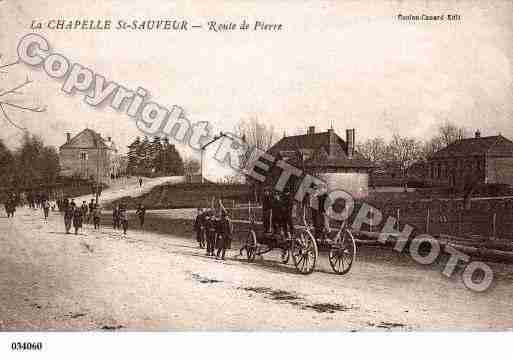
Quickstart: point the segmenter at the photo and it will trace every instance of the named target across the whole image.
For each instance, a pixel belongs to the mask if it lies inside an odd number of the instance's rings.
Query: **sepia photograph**
[[[181,1],[89,0],[0,0],[0,339],[7,358],[24,351],[59,356],[87,345],[102,354],[103,342],[135,349],[137,345],[181,345],[199,355],[226,356],[260,356],[267,352],[304,356],[336,354],[333,342],[352,342],[357,350],[379,350],[392,343],[439,341],[461,354],[458,343],[472,354],[474,345],[482,340],[512,339],[513,313],[513,0],[274,1],[234,0]]]

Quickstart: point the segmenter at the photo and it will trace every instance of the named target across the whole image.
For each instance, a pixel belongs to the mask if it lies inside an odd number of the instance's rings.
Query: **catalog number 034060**
[[[43,347],[42,343],[40,342],[12,342],[11,345],[11,349],[14,351],[41,351]]]

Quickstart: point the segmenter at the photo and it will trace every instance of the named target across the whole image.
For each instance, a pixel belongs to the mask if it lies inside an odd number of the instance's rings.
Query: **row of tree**
[[[184,162],[173,144],[170,143],[167,137],[162,139],[159,137],[154,137],[151,141],[146,137],[141,140],[138,136],[128,147],[128,155],[127,172],[132,175],[184,175]]]
[[[449,122],[445,122],[439,126],[437,133],[433,137],[428,140],[424,141],[411,137],[405,137],[395,134],[390,141],[386,141],[382,138],[375,138],[369,139],[357,145],[357,151],[379,167],[387,169],[397,169],[404,175],[408,169],[412,164],[426,162],[429,157],[439,150],[447,146],[457,140],[465,138],[468,132],[465,128],[459,127]]]
[[[60,170],[58,154],[56,150],[53,146],[46,146],[40,138],[26,132],[23,137],[21,147],[13,151],[6,147],[4,143],[0,139],[0,180],[3,187],[31,188],[42,184],[47,185],[55,183]]]

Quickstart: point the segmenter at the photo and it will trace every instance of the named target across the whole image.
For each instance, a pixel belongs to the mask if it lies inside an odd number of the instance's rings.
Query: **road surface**
[[[321,257],[317,270],[309,276],[298,275],[292,266],[278,264],[277,252],[251,264],[238,257],[236,250],[230,252],[227,261],[218,261],[205,256],[191,239],[131,230],[127,236],[106,226],[97,232],[88,224],[80,235],[64,234],[61,214],[53,211],[48,222],[43,221],[41,210],[23,209],[17,211],[15,218],[7,219],[3,213],[0,220],[0,330],[352,330],[468,330],[472,329],[501,330],[513,328],[513,288],[513,269],[509,265],[493,264],[497,277],[494,287],[484,293],[475,293],[465,288],[458,276],[448,279],[441,274],[441,268],[434,266],[421,266],[403,255],[377,247],[360,248],[358,259],[349,275],[338,276],[331,273],[325,257]]]

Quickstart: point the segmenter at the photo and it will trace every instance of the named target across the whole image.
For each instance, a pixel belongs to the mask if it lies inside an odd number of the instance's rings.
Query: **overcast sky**
[[[185,19],[192,23],[204,25],[204,29],[185,32],[136,32],[40,31],[49,41],[53,49],[103,75],[108,79],[133,89],[140,86],[149,90],[156,102],[170,107],[175,104],[183,107],[192,121],[208,120],[217,130],[231,130],[239,119],[254,117],[274,125],[279,132],[295,133],[311,124],[324,131],[331,123],[342,136],[346,127],[356,128],[357,140],[378,136],[389,137],[395,132],[424,139],[432,134],[441,120],[448,119],[473,131],[479,127],[483,135],[503,134],[513,140],[513,1],[442,1],[402,2],[360,1],[356,2],[308,1],[186,1],[178,3],[168,1],[112,1],[76,0],[72,2],[4,0],[0,2],[0,50],[4,62],[15,59],[17,42],[29,29],[32,20],[105,18],[112,19]],[[126,115],[107,108],[97,109],[84,104],[82,94],[68,96],[61,91],[62,83],[22,65],[5,74],[0,74],[1,89],[12,85],[28,72],[35,81],[22,97],[47,106],[47,112],[40,114],[10,112],[11,117],[50,144],[58,146],[65,141],[65,132],[75,133],[87,126],[113,138],[123,149],[140,132]],[[216,33],[205,31],[207,20],[240,22],[244,19],[251,23],[257,20],[284,24],[281,32],[235,32]],[[461,21],[447,22],[397,21],[398,13],[418,15],[461,14]],[[0,137],[12,147],[17,144],[21,132],[2,121]]]

